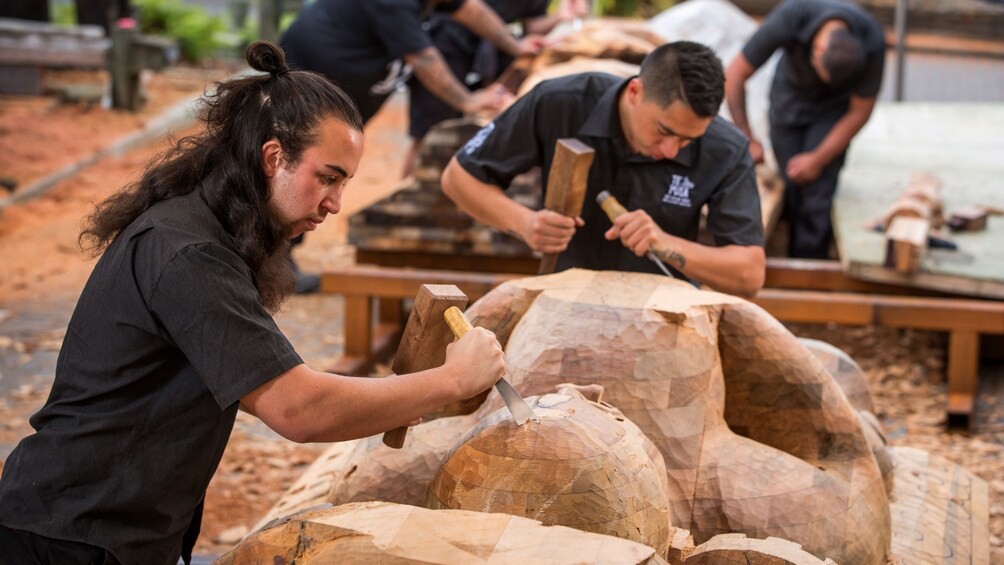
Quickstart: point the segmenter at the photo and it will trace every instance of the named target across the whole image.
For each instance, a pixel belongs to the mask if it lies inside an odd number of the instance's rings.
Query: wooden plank
[[[752,301],[763,307],[780,320],[787,321],[818,323],[871,324],[938,331],[966,330],[982,333],[1004,333],[1004,303],[967,299],[910,297],[771,289],[764,289]]]
[[[522,276],[517,274],[498,274],[440,270],[400,269],[359,265],[350,268],[327,271],[321,275],[321,292],[393,298],[410,298],[417,294],[422,284],[454,284],[473,301],[482,296],[501,283]]]
[[[389,251],[385,250],[357,248],[357,261],[360,265],[369,264],[390,267],[442,270],[465,271],[484,273],[510,273],[536,274],[539,264],[539,259],[532,256],[520,257],[500,256],[472,253],[449,254],[418,251]]]
[[[838,261],[832,260],[798,259],[779,257],[767,257],[765,288],[772,288],[873,293],[893,295],[938,296],[950,296],[943,292],[921,289],[909,286],[880,283],[847,277]]]

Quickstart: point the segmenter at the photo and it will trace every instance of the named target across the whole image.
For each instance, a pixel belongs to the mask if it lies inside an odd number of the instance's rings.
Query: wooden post
[[[546,187],[545,208],[573,218],[581,214],[588,178],[588,172],[594,157],[595,150],[575,138],[563,138],[556,141],[556,149],[549,173]],[[554,271],[558,254],[545,254],[542,258],[538,274],[548,274]]]
[[[466,307],[469,298],[454,285],[425,285],[420,288],[403,334],[392,368],[395,374],[405,374],[429,369],[442,365],[445,360],[445,348],[453,339],[453,334],[444,320],[443,314],[451,305],[462,309]],[[402,448],[407,432],[407,425],[384,433],[383,442],[388,446],[394,448]]]
[[[949,343],[947,372],[948,384],[948,416],[950,425],[955,420],[961,418],[967,420],[967,427],[972,428],[972,418],[968,417],[973,413],[975,396],[978,390],[979,332],[958,330],[949,332]]]

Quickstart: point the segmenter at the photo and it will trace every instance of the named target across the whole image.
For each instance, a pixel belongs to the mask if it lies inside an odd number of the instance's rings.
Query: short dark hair
[[[845,29],[836,29],[830,34],[827,48],[824,53],[822,63],[829,76],[829,84],[837,86],[845,84],[858,74],[865,64],[865,57],[863,45],[859,39],[849,31]]]
[[[701,44],[688,41],[677,41],[660,46],[647,55],[642,62],[639,76],[644,88],[643,92],[645,98],[663,108],[678,100],[686,104],[700,117],[712,117],[717,114],[724,97],[724,75],[721,61],[711,49]]]
[[[274,313],[292,289],[293,277],[287,258],[289,248],[284,227],[273,216],[268,204],[271,197],[269,182],[263,170],[262,145],[273,138],[281,145],[285,164],[296,165],[305,150],[317,142],[321,121],[335,117],[357,131],[363,131],[363,122],[355,105],[345,93],[321,75],[288,69],[283,51],[271,42],[257,41],[246,50],[248,65],[260,73],[216,83],[215,91],[202,97],[199,117],[206,127],[202,131],[182,139],[152,162],[139,180],[101,203],[88,219],[80,237],[81,246],[96,252],[103,251],[135,219],[158,202],[198,190],[228,234],[234,238],[237,253],[252,271],[262,304]]]

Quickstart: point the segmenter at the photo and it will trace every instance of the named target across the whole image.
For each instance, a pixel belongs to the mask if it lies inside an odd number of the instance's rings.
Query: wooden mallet
[[[445,351],[448,344],[454,341],[454,333],[444,321],[444,312],[453,305],[464,310],[469,298],[454,285],[421,285],[404,330],[392,367],[394,374],[406,374],[425,370],[440,366],[445,362]],[[397,449],[402,447],[407,436],[408,426],[403,426],[386,432],[383,436],[384,445]]]
[[[581,213],[588,181],[588,173],[595,154],[594,149],[574,138],[557,139],[554,156],[548,176],[546,188],[545,208],[575,219]],[[538,275],[553,273],[556,264],[557,254],[544,254],[539,267]]]

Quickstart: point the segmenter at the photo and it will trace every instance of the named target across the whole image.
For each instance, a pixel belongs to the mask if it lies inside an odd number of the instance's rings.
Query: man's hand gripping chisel
[[[597,195],[596,200],[612,222],[621,215],[627,212],[626,208],[622,205],[617,200],[609,191],[604,190]],[[652,251],[648,251],[645,256],[652,261],[669,277],[675,278],[671,271],[667,267]]]
[[[535,414],[525,401],[503,376],[496,382],[495,386],[517,425],[521,425],[531,420],[537,421]],[[444,312],[444,317],[457,339],[461,339],[473,327],[461,310],[455,306],[451,306]]]

